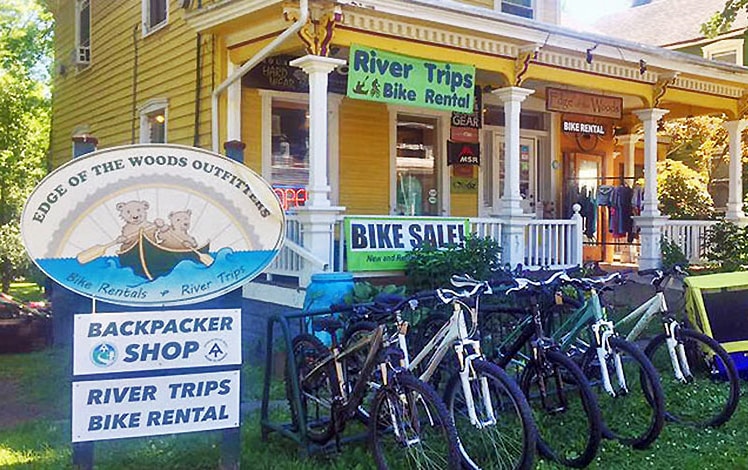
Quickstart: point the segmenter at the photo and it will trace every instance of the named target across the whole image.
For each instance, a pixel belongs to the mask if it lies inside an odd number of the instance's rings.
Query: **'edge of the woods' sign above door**
[[[475,66],[441,62],[410,57],[359,45],[351,45],[348,68],[348,83],[347,96],[351,98],[468,113],[473,113],[475,77]]]

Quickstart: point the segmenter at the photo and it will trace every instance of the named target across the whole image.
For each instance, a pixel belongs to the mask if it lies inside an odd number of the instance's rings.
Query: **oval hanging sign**
[[[22,215],[21,228],[24,244],[31,258],[42,271],[61,285],[84,296],[117,304],[136,306],[162,306],[188,304],[211,299],[238,287],[254,278],[273,260],[283,243],[286,218],[277,197],[269,184],[249,168],[217,154],[193,147],[149,144],[104,149],[73,160],[48,175],[35,189],[27,201]]]

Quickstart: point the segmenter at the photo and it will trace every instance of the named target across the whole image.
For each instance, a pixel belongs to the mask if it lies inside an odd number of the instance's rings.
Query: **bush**
[[[718,223],[707,230],[704,242],[705,255],[706,259],[717,264],[719,271],[724,272],[730,272],[744,269],[748,262],[748,227],[740,227],[732,222],[724,221]]]
[[[469,235],[462,245],[450,245],[446,248],[441,250],[437,249],[431,245],[426,244],[409,252],[406,258],[407,263],[406,272],[408,279],[408,286],[412,291],[427,290],[442,287],[449,286],[450,277],[455,274],[468,274],[478,279],[488,279],[492,272],[500,268],[500,261],[499,257],[501,250],[499,243],[490,237],[482,237],[475,235]]]
[[[657,164],[658,193],[661,209],[664,215],[668,215],[673,219],[707,219],[713,216],[714,204],[703,177],[698,173],[681,162],[672,160],[665,160]]]
[[[686,256],[676,242],[670,240],[666,237],[662,237],[660,244],[660,248],[662,253],[662,260],[663,268],[669,269],[675,266],[679,266],[685,268],[690,264]]]

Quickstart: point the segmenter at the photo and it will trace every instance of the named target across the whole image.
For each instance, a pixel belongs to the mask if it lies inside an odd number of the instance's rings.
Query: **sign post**
[[[240,426],[241,309],[191,309],[185,308],[232,292],[262,272],[282,247],[285,227],[284,212],[270,185],[250,169],[225,157],[196,148],[173,145],[136,145],[102,150],[74,160],[52,172],[38,185],[25,204],[21,224],[24,245],[33,261],[47,275],[68,290],[93,299],[93,312],[74,314],[72,420],[73,466],[92,469],[94,441],[202,431],[223,430],[221,468],[239,468]],[[96,301],[132,307],[127,311],[95,313]]]

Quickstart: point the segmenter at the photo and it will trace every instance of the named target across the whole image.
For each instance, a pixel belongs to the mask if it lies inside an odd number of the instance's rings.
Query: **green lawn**
[[[18,300],[23,302],[44,300],[44,293],[42,287],[32,282],[22,282],[17,282],[11,283],[9,294]]]
[[[69,354],[55,349],[20,355],[0,355],[0,383],[14,382],[18,392],[13,396],[6,396],[4,406],[44,406],[46,413],[40,418],[9,428],[0,423],[0,468],[54,470],[72,468],[70,437],[70,389],[65,373],[69,366]],[[748,412],[743,402],[735,417],[725,427],[715,430],[700,430],[668,425],[659,439],[650,450],[638,451],[627,449],[614,442],[606,442],[591,469],[748,469]],[[96,469],[216,469],[220,456],[220,432],[214,432],[151,438],[129,439],[96,444]],[[267,442],[261,441],[258,412],[245,415],[243,427],[242,469],[306,469],[310,470],[374,468],[369,452],[362,444],[347,445],[341,455],[301,459],[293,442],[274,433]],[[244,376],[246,386],[243,392],[244,401],[260,398],[262,372],[256,368],[245,367]],[[272,390],[273,399],[283,399],[282,382],[274,382]],[[537,469],[554,469],[559,467],[539,460]],[[275,419],[282,419],[285,413],[279,409]]]

